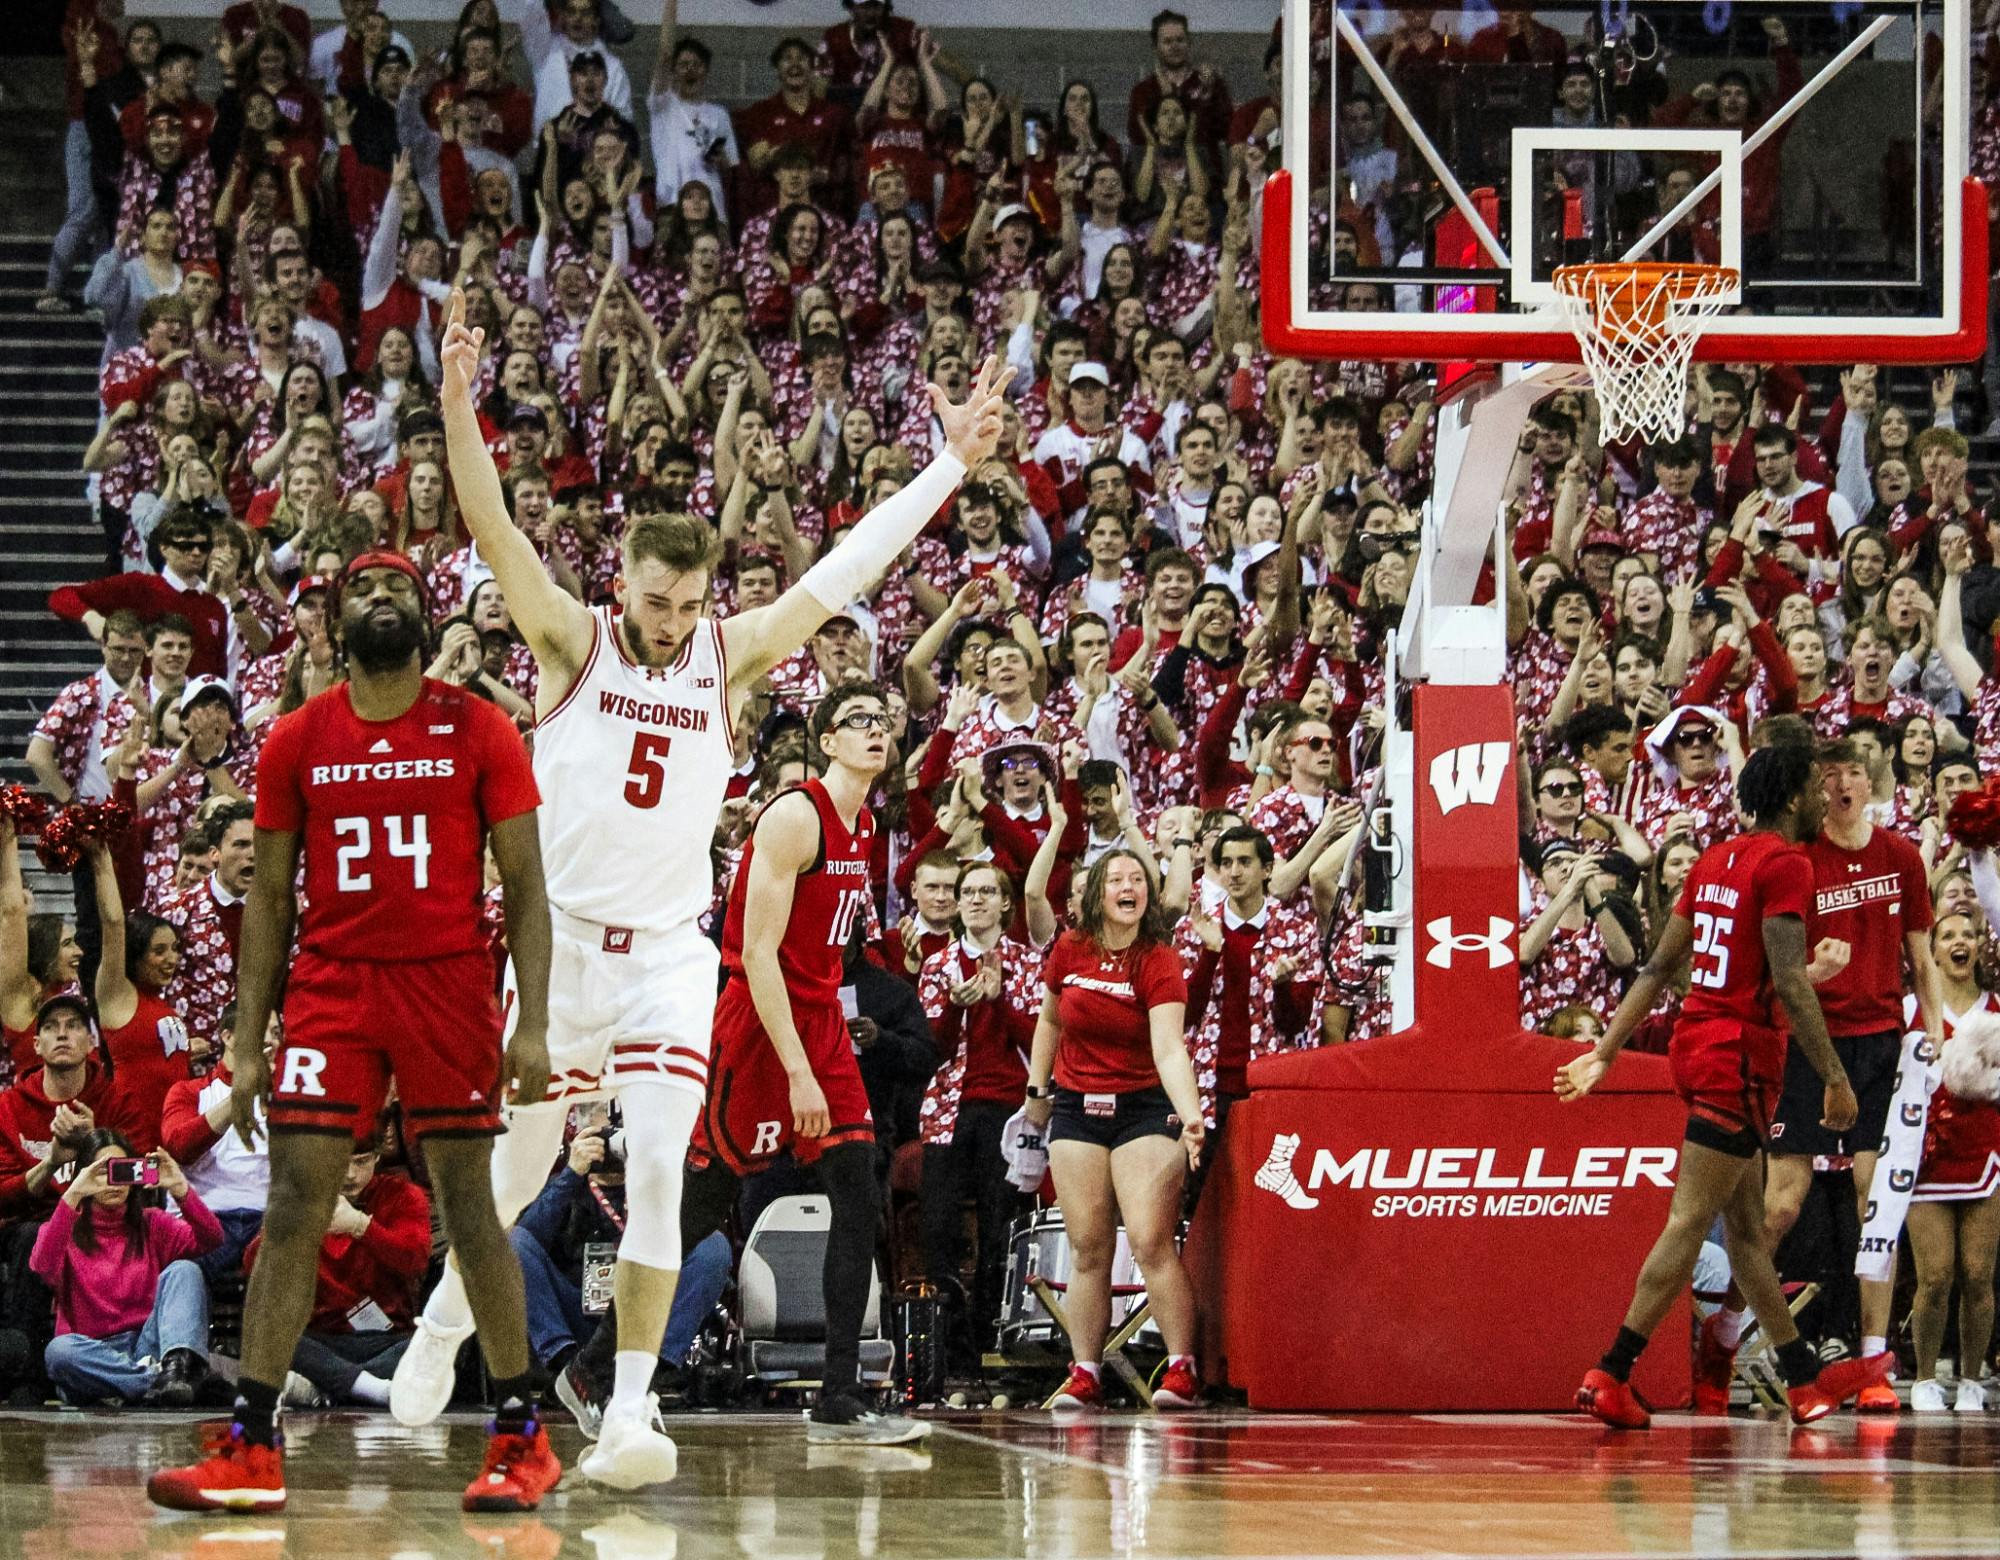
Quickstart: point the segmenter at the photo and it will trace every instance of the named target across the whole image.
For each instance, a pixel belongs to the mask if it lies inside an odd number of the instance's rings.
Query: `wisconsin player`
[[[1669,1061],[1690,1115],[1668,1222],[1642,1267],[1630,1308],[1611,1348],[1582,1381],[1577,1406],[1615,1428],[1645,1428],[1651,1417],[1628,1380],[1651,1334],[1691,1279],[1702,1242],[1720,1214],[1734,1278],[1778,1354],[1795,1423],[1811,1423],[1886,1375],[1893,1360],[1887,1352],[1821,1366],[1793,1323],[1770,1255],[1763,1245],[1764,1192],[1759,1150],[1764,1146],[1784,1073],[1786,1043],[1773,1004],[1782,1005],[1796,1044],[1823,1082],[1821,1122],[1835,1132],[1852,1126],[1858,1107],[1851,1085],[1827,1035],[1805,953],[1813,899],[1811,867],[1799,842],[1816,836],[1826,806],[1821,776],[1810,746],[1792,741],[1753,752],[1738,778],[1738,804],[1755,822],[1751,832],[1712,845],[1693,867],[1656,948],[1597,1045],[1556,1072],[1557,1097],[1577,1101],[1595,1088],[1669,980],[1692,958],[1688,992],[1670,1042]]]
[[[262,1243],[245,1302],[240,1389],[229,1434],[201,1463],[155,1473],[147,1489],[154,1503],[179,1510],[280,1510],[287,1499],[276,1416],[281,1388],[313,1305],[319,1252],[357,1140],[371,1135],[393,1076],[409,1134],[421,1140],[432,1185],[481,1325],[496,1415],[484,1467],[463,1498],[467,1511],[532,1510],[561,1475],[538,1416],[539,1379],[528,1349],[521,1272],[493,1204],[490,1163],[504,1083],[512,1100],[539,1100],[547,1090],[546,997],[550,936],[535,815],[537,789],[520,735],[494,705],[422,674],[427,608],[416,567],[398,553],[359,554],[335,583],[337,630],[350,676],[275,725],[258,764],[255,873],[243,921],[234,1045],[233,1127],[250,1147],[261,1103],[269,1126],[270,1187]],[[513,1029],[505,1048],[481,918],[487,844],[500,869],[515,975]],[[272,1069],[263,1042],[292,938],[301,853],[305,904],[284,1000],[284,1040]]]
[[[751,686],[878,580],[999,439],[1006,370],[989,359],[961,406],[928,387],[946,450],[899,493],[875,508],[777,601],[719,622],[708,616],[714,531],[703,519],[683,514],[644,515],[626,529],[615,607],[588,610],[554,584],[529,540],[510,521],[469,388],[482,344],[455,296],[441,353],[447,442],[462,512],[540,668],[534,767],[546,799],[541,821],[554,925],[550,1049],[553,1078],[546,1104],[514,1110],[493,1168],[500,1216],[509,1221],[536,1196],[557,1153],[567,1105],[608,1091],[622,1097],[625,1120],[648,1125],[628,1136],[628,1216],[615,1277],[615,1383],[598,1443],[581,1464],[585,1476],[624,1489],[671,1479],[677,1460],[648,1391],[681,1263],[681,1190],[685,1154],[707,1085],[718,954],[696,925],[712,894],[709,839],[735,762],[729,736]],[[459,1279],[450,1271],[434,1292],[394,1381],[391,1409],[406,1424],[426,1423],[450,1400],[453,1356],[472,1323]],[[589,1434],[595,1410],[572,1371],[566,1396]]]
[[[846,945],[865,912],[874,822],[863,804],[892,753],[886,699],[872,684],[848,684],[827,694],[815,708],[809,732],[826,765],[824,773],[769,803],[756,824],[730,892],[721,953],[728,978],[714,1012],[714,1077],[688,1155],[688,1184],[681,1214],[681,1242],[690,1248],[722,1225],[737,1201],[740,1180],[787,1152],[816,1171],[830,1203],[830,1228],[822,1278],[827,1342],[822,1392],[808,1419],[808,1440],[895,1444],[924,1438],[929,1425],[872,1411],[859,1392],[858,1355],[878,1235],[880,1200],[874,1173],[875,1126],[839,996]]]

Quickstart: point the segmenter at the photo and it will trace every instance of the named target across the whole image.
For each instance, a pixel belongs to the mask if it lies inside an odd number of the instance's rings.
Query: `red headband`
[[[390,549],[375,549],[357,555],[346,564],[336,579],[333,592],[336,604],[347,583],[364,570],[375,568],[389,568],[406,575],[415,585],[427,619],[431,610],[427,586],[417,566],[405,555]]]

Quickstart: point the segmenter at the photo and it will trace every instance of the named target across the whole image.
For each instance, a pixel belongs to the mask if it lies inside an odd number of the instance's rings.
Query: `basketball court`
[[[984,1413],[939,1417],[927,1451],[807,1446],[798,1420],[781,1415],[673,1416],[668,1423],[682,1450],[681,1475],[668,1491],[620,1500],[570,1477],[536,1516],[480,1519],[459,1512],[465,1467],[478,1459],[483,1429],[468,1415],[413,1433],[375,1416],[293,1416],[289,1510],[279,1518],[176,1518],[146,1505],[143,1475],[187,1450],[184,1417],[14,1415],[0,1422],[0,1456],[9,1468],[4,1553],[28,1556],[441,1557],[481,1554],[515,1560],[731,1557],[1280,1556],[1816,1557],[1970,1556],[2000,1554],[2000,1513],[1993,1496],[2000,1427],[1985,1419],[1862,1425],[1844,1414],[1804,1432],[1767,1420],[1660,1417],[1651,1433],[1618,1437],[1577,1416],[1337,1417],[1208,1413],[1176,1417],[1108,1415],[1065,1426],[1040,1415]],[[567,1429],[556,1436],[560,1455],[572,1462],[582,1443]]]

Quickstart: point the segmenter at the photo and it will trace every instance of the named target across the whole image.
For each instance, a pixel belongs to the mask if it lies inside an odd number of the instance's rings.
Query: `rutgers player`
[[[708,616],[713,528],[689,514],[647,514],[626,528],[616,608],[586,609],[554,584],[528,538],[511,523],[469,388],[482,340],[463,326],[463,299],[454,297],[443,350],[443,402],[453,474],[466,522],[540,668],[534,767],[548,803],[541,812],[555,934],[549,1101],[513,1112],[493,1168],[500,1216],[508,1222],[537,1195],[556,1156],[569,1103],[609,1091],[622,1097],[625,1120],[647,1126],[627,1137],[628,1216],[615,1277],[615,1382],[598,1444],[581,1464],[585,1476],[625,1489],[672,1478],[677,1458],[648,1393],[681,1262],[681,1183],[687,1148],[706,1087],[718,955],[697,924],[713,897],[709,842],[735,762],[729,734],[749,689],[828,619],[871,588],[999,438],[1006,370],[989,360],[962,406],[929,389],[947,449],[899,493],[875,508],[775,603],[718,622]],[[407,1425],[432,1420],[451,1398],[454,1353],[473,1323],[459,1278],[448,1269],[395,1376],[391,1409]],[[558,1386],[589,1434],[596,1414],[584,1371],[573,1367]]]
[[[1629,1375],[1652,1333],[1691,1278],[1701,1245],[1719,1213],[1736,1281],[1778,1353],[1795,1423],[1815,1421],[1887,1374],[1893,1358],[1885,1353],[1821,1366],[1811,1348],[1799,1337],[1764,1240],[1763,1175],[1759,1160],[1783,1074],[1786,1042],[1773,1005],[1781,1003],[1797,1044],[1823,1081],[1822,1121],[1832,1131],[1851,1127],[1858,1111],[1852,1088],[1826,1033],[1805,953],[1812,902],[1812,869],[1799,843],[1816,835],[1826,804],[1821,778],[1809,745],[1792,742],[1760,749],[1745,764],[1738,783],[1739,805],[1755,821],[1751,831],[1708,848],[1688,875],[1678,905],[1653,953],[1597,1045],[1556,1072],[1557,1097],[1578,1100],[1595,1087],[1668,982],[1691,955],[1690,984],[1668,1051],[1675,1082],[1690,1111],[1668,1223],[1641,1268],[1630,1309],[1609,1352],[1582,1380],[1577,1405],[1614,1428],[1645,1428],[1651,1417],[1629,1385]]]
[[[147,1489],[154,1503],[178,1510],[279,1510],[286,1500],[276,1415],[281,1388],[313,1305],[318,1255],[356,1142],[370,1136],[393,1076],[408,1133],[422,1141],[428,1172],[481,1321],[496,1414],[484,1468],[463,1497],[467,1511],[532,1510],[561,1474],[538,1418],[538,1376],[528,1349],[521,1272],[492,1202],[490,1163],[503,1083],[514,1099],[540,1099],[549,1081],[545,1039],[549,925],[535,820],[537,789],[520,735],[494,705],[421,674],[428,611],[416,567],[400,554],[378,550],[356,556],[334,586],[338,631],[351,677],[277,722],[259,764],[255,872],[243,922],[232,1095],[234,1128],[250,1148],[260,1105],[267,1106],[271,1181],[261,1249],[245,1300],[241,1378],[230,1434],[202,1463],[155,1473]],[[484,854],[489,841],[500,872],[516,976],[514,1025],[506,1053],[481,921]],[[302,849],[305,905],[287,987],[275,1089],[263,1042],[291,939]]]
[[[1866,813],[1872,794],[1868,767],[1858,744],[1846,738],[1820,750],[1828,806],[1821,835],[1804,846],[1814,877],[1813,936],[1843,941],[1852,951],[1852,962],[1817,988],[1828,1034],[1857,1095],[1858,1115],[1850,1127],[1836,1133],[1820,1125],[1812,1067],[1795,1043],[1789,1054],[1767,1151],[1765,1247],[1773,1256],[1799,1215],[1813,1180],[1814,1156],[1850,1155],[1857,1212],[1865,1225],[1872,1180],[1903,1058],[1904,993],[1914,993],[1923,1029],[1934,1050],[1942,1041],[1938,972],[1928,942],[1933,916],[1926,869],[1917,848],[1898,833],[1872,825]],[[1862,1279],[1860,1286],[1861,1355],[1885,1351],[1893,1288],[1888,1281]],[[1704,1355],[1721,1379],[1745,1320],[1740,1307],[1719,1309],[1704,1327]],[[1857,1407],[1864,1411],[1897,1412],[1895,1390],[1885,1382],[1862,1393]]]
[[[730,893],[721,952],[728,979],[714,1012],[715,1074],[687,1158],[689,1183],[681,1211],[681,1241],[688,1249],[721,1227],[737,1200],[740,1178],[765,1168],[782,1152],[816,1169],[831,1205],[823,1279],[827,1345],[821,1395],[808,1419],[808,1440],[895,1444],[925,1437],[927,1424],[873,1412],[859,1394],[858,1355],[877,1241],[880,1200],[874,1173],[875,1128],[840,999],[844,951],[866,905],[873,821],[864,804],[890,753],[887,704],[878,688],[856,682],[827,693],[814,710],[809,733],[826,763],[824,775],[774,799],[759,816]]]

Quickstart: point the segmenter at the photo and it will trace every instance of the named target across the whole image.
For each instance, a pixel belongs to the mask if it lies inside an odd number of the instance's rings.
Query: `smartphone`
[[[1043,128],[1039,120],[1031,118],[1025,122],[1023,133],[1025,154],[1030,161],[1040,160],[1043,149]]]
[[[159,1166],[150,1158],[128,1158],[120,1157],[106,1161],[106,1178],[108,1186],[155,1187],[159,1184]]]

